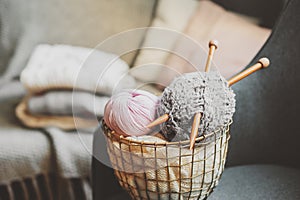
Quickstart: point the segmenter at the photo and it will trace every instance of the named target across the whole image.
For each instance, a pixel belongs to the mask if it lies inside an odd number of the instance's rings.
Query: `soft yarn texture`
[[[157,106],[159,102],[159,98],[156,96],[148,92],[140,90],[125,90],[111,97],[105,108],[104,119],[105,123],[113,130],[118,134],[125,135],[138,136],[147,134],[151,130],[145,127],[155,119]]]
[[[97,116],[102,117],[104,114],[104,108],[110,97],[104,96],[98,96],[87,92],[75,91],[50,91],[44,94],[32,96],[32,97],[28,99],[28,110],[31,114],[36,115],[51,115],[55,116],[56,115],[62,116],[69,115],[67,116],[88,117],[95,117]]]
[[[185,74],[175,79],[170,86],[165,89],[162,95],[161,103],[158,109],[160,115],[167,113],[169,114],[170,118],[167,122],[162,125],[162,131],[166,138],[171,141],[178,141],[191,139],[190,138],[191,127],[195,113],[202,113],[201,121],[199,129],[199,136],[204,133],[208,133],[213,131],[217,128],[230,122],[235,111],[235,95],[232,89],[228,87],[227,81],[217,72],[212,72],[206,73],[196,72]]]
[[[26,180],[26,178],[34,176],[35,174],[48,172],[55,173],[58,177],[75,178],[86,177],[90,174],[91,162],[90,156],[88,149],[92,149],[92,131],[79,131],[65,132],[53,127],[54,128],[49,128],[45,131],[36,130],[25,128],[19,122],[13,114],[14,113],[15,105],[20,99],[8,100],[3,101],[3,96],[0,96],[0,137],[1,135],[0,144],[0,158],[1,162],[0,173],[0,182],[1,184],[20,179]],[[13,93],[16,91],[10,91]]]
[[[82,128],[95,127],[97,124],[96,116],[102,117],[104,113],[104,106],[108,100],[107,96],[123,88],[131,88],[135,86],[135,82],[134,78],[128,75],[129,67],[126,63],[116,55],[97,50],[87,48],[64,45],[51,45],[43,44],[36,47],[27,65],[21,74],[21,83],[28,89],[30,94],[25,97],[16,109],[17,116],[23,124],[30,127],[39,128],[53,126],[68,130]]]
[[[21,82],[32,92],[38,92],[51,89],[78,89],[110,95],[117,88],[121,87],[126,88],[130,88],[135,85],[135,81],[132,77],[127,75],[129,68],[127,64],[116,55],[97,50],[87,48],[64,45],[48,45],[44,44],[42,45],[38,45],[33,52],[29,61],[26,67],[21,74]]]

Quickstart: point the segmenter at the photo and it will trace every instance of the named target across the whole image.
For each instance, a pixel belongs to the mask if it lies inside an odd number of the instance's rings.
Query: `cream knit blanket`
[[[103,116],[104,107],[110,95],[114,92],[124,88],[130,88],[135,86],[135,80],[127,74],[129,69],[128,65],[116,55],[86,48],[63,45],[38,45],[35,49],[27,65],[21,74],[21,82],[28,90],[28,94],[19,105],[16,110],[17,115],[24,124],[30,127],[40,127],[55,126],[64,129],[68,129],[94,127],[97,125],[97,117]]]

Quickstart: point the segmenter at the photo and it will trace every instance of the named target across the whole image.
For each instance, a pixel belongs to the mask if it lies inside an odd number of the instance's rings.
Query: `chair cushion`
[[[227,165],[240,165],[262,163],[266,164],[270,163],[274,164],[287,165],[300,168],[300,147],[299,143],[300,137],[299,131],[300,93],[299,87],[300,83],[299,75],[300,69],[300,61],[299,52],[299,48],[300,40],[299,34],[300,30],[299,24],[300,14],[300,1],[294,0],[289,0],[268,41],[253,61],[254,63],[261,57],[265,56],[269,57],[271,64],[268,68],[255,73],[232,86],[236,94],[236,110],[231,128],[231,138]]]
[[[218,185],[208,199],[211,200],[220,200],[218,199],[227,200],[236,200],[241,199],[245,200],[250,199],[270,199],[274,200],[289,199],[300,199],[300,170],[292,168],[283,167],[274,165],[248,165],[244,166],[231,167],[225,170],[223,175]]]
[[[203,71],[207,55],[207,45],[209,40],[216,39],[220,42],[220,47],[214,57],[213,61],[222,75],[226,78],[228,78],[240,71],[249,63],[265,42],[271,31],[268,29],[258,26],[256,21],[251,18],[245,17],[224,9],[224,8],[210,1],[203,0],[201,1],[186,1],[183,5],[182,1],[177,1],[177,11],[173,0],[160,1],[157,14],[153,21],[152,26],[170,28],[184,34],[162,32],[161,30],[153,31],[149,31],[146,36],[142,49],[134,64],[137,68],[130,73],[142,81],[152,81],[167,86],[174,78],[180,74],[198,70]],[[177,12],[182,13],[186,15],[173,15]],[[166,12],[171,16],[168,19]],[[190,12],[178,12],[182,10]],[[178,26],[183,23],[186,26]],[[157,43],[158,39],[161,42]],[[145,67],[140,68],[141,65]]]

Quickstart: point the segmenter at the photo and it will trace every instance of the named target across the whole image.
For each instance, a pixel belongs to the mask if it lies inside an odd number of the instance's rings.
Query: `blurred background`
[[[214,60],[214,65],[226,79],[244,69],[258,53],[272,33],[272,29],[286,2],[285,0],[262,1],[256,0],[225,1],[191,0],[108,0],[0,0],[0,178],[0,199],[92,199],[91,177],[92,143],[93,133],[103,115],[105,105],[113,91],[117,80],[124,78],[124,87],[129,87],[146,84],[148,90],[158,94],[179,74],[203,69],[207,53],[209,40],[216,39],[220,42]],[[99,77],[110,59],[117,59],[113,68],[102,76],[106,83],[98,83]],[[139,29],[144,27],[156,27],[156,29]],[[83,75],[78,80],[77,74]],[[181,55],[172,53],[180,51]]]

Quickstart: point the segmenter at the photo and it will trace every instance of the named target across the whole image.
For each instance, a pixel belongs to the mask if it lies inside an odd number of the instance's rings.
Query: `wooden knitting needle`
[[[257,63],[250,67],[246,70],[235,76],[228,81],[229,85],[230,86],[237,82],[253,73],[258,70],[262,68],[264,68],[268,67],[270,62],[268,58],[261,58]],[[146,127],[151,128],[167,121],[169,118],[168,114],[164,114],[152,122]]]
[[[262,58],[255,64],[249,68],[240,73],[232,78],[228,81],[229,86],[230,86],[237,82],[241,80],[260,69],[268,67],[270,63],[269,59],[264,57],[265,58]],[[197,138],[199,125],[201,117],[201,113],[196,113],[194,119],[192,127],[192,129],[190,137],[190,149],[191,151],[194,147],[195,142],[196,138]]]
[[[196,113],[194,116],[191,132],[190,137],[190,149],[191,151],[194,147],[195,142],[198,135],[198,131],[200,124],[202,114],[200,113]],[[211,64],[211,63],[214,53],[218,46],[218,42],[215,40],[213,40],[209,42],[209,51],[207,60],[205,68],[205,72],[209,72]]]
[[[205,68],[205,72],[209,72],[211,64],[212,59],[215,51],[218,47],[218,41],[214,40],[211,40],[209,43],[209,51],[207,60]]]
[[[158,125],[163,123],[167,121],[169,119],[169,115],[167,113],[163,115],[158,118],[149,124],[148,123],[147,128],[151,128]]]
[[[259,60],[257,63],[245,70],[235,76],[228,81],[229,86],[230,86],[243,79],[253,73],[259,70],[260,69],[268,67],[270,63],[269,59],[265,57],[264,57],[260,59]]]
[[[214,40],[212,40],[209,42],[209,46],[210,50],[209,48],[208,58],[206,64],[205,71],[208,72],[210,68],[210,63],[211,63],[214,52],[217,48],[218,44],[218,41]],[[167,121],[169,119],[169,115],[167,114],[165,114],[161,116],[149,124],[148,123],[147,128],[151,128],[158,125],[163,123]],[[201,116],[200,117],[201,119]]]

